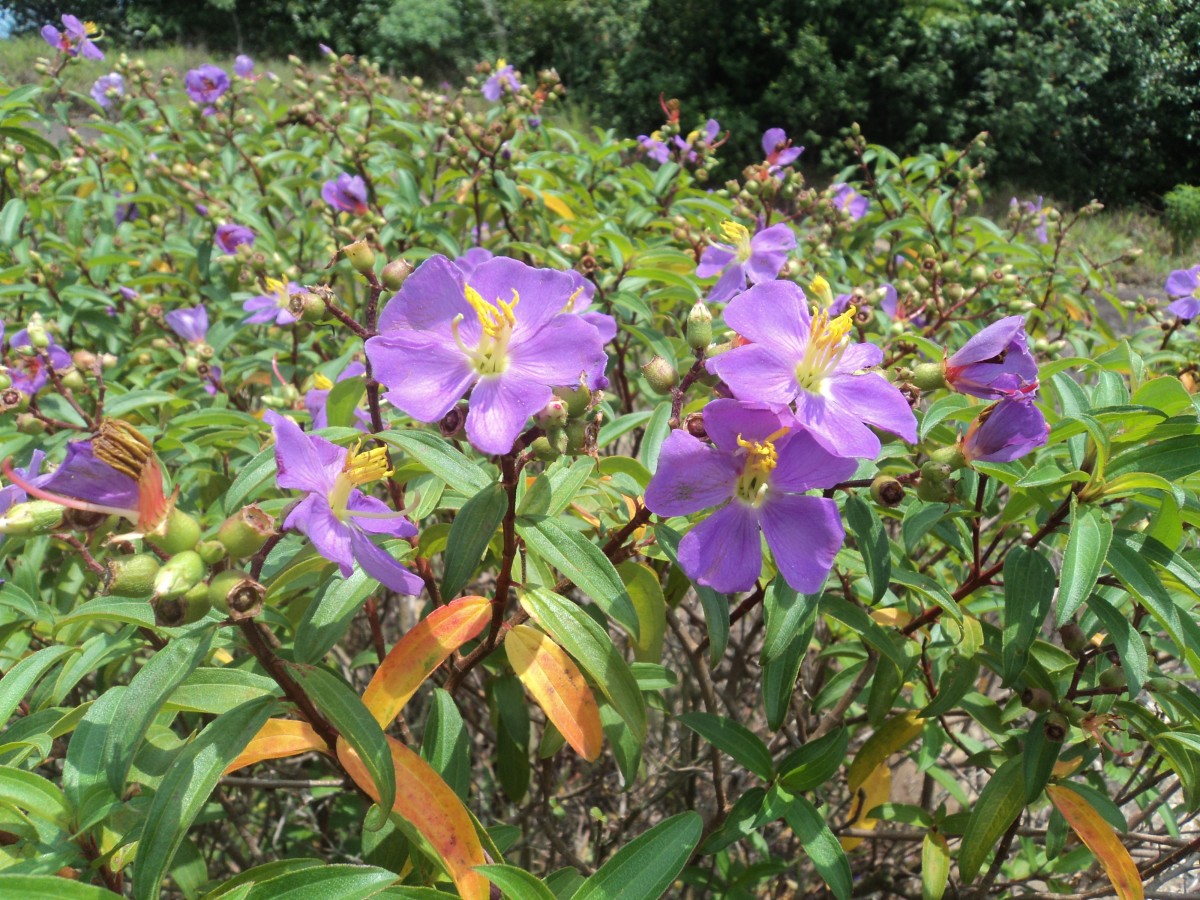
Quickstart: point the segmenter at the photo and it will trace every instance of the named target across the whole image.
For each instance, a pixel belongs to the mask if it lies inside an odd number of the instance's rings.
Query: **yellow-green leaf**
[[[1100,862],[1109,878],[1120,900],[1141,900],[1144,896],[1143,884],[1133,859],[1113,829],[1083,796],[1064,785],[1049,785],[1046,790],[1052,802],[1076,834]]]

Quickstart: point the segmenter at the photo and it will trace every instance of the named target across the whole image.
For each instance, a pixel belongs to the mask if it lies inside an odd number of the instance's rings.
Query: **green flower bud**
[[[930,454],[930,460],[935,463],[942,464],[949,466],[952,471],[961,468],[967,464],[960,448],[956,445],[941,448]]]
[[[218,540],[206,540],[198,543],[195,548],[206,565],[212,565],[224,559],[227,554],[226,548]]]
[[[354,269],[361,274],[366,274],[373,271],[375,260],[375,254],[373,250],[365,240],[358,240],[342,248],[342,252],[350,262]]]
[[[46,330],[44,321],[40,313],[33,313],[27,326],[27,332],[31,347],[38,349],[47,349],[50,345],[50,337]]]
[[[200,583],[180,597],[156,597],[151,600],[155,615],[155,623],[160,627],[179,627],[194,623],[205,617],[211,608],[206,585]]]
[[[901,503],[905,494],[905,489],[902,483],[892,476],[884,475],[879,475],[873,481],[870,488],[872,496],[877,503],[887,507],[895,507]]]
[[[166,520],[156,531],[146,536],[147,541],[167,553],[176,554],[194,548],[199,540],[201,531],[199,523],[190,515],[174,507]]]
[[[686,326],[686,341],[689,347],[695,350],[706,350],[712,340],[712,316],[705,303],[701,302],[696,303],[688,314]]]
[[[266,592],[266,588],[245,572],[230,569],[220,573],[212,578],[208,586],[208,598],[212,607],[236,620],[252,618],[261,612]]]
[[[944,368],[941,363],[921,363],[914,367],[912,371],[911,382],[923,391],[929,391],[946,387]]]
[[[987,269],[982,265],[977,265],[972,268],[970,273],[972,281],[979,285],[987,282],[989,275]]]
[[[62,382],[65,387],[72,390],[84,390],[86,387],[86,383],[81,373],[76,368],[72,368],[62,375]]]
[[[566,402],[560,398],[555,397],[540,411],[535,416],[535,422],[544,429],[564,426],[568,419],[568,411]]]
[[[275,532],[275,520],[254,503],[243,508],[226,519],[219,528],[215,539],[222,544],[232,559],[241,559],[252,556],[259,551],[266,542]]]
[[[587,448],[587,427],[584,421],[576,419],[569,422],[564,430],[567,445],[565,451],[574,454],[585,452]]]
[[[133,555],[108,559],[101,594],[121,597],[142,598],[149,597],[153,592],[155,578],[160,568],[159,559],[152,554],[142,553]]]
[[[656,356],[641,368],[643,375],[652,391],[659,394],[667,394],[679,383],[679,377],[678,372],[672,364],[660,356]]]
[[[1059,710],[1071,724],[1077,726],[1081,725],[1087,714],[1084,709],[1073,703],[1067,703],[1060,706]]]
[[[154,595],[159,599],[172,599],[181,597],[200,582],[205,572],[205,566],[199,554],[193,550],[185,550],[174,555],[161,566],[153,581]]]
[[[42,500],[33,500],[13,505],[0,516],[0,534],[12,536],[27,536],[47,534],[61,527],[65,507],[50,501]]]
[[[922,482],[941,483],[947,480],[951,475],[953,470],[948,464],[931,460],[923,464],[920,471]]]
[[[558,387],[554,389],[554,393],[566,403],[568,416],[573,419],[582,416],[586,411],[592,399],[590,390],[582,384],[576,388]]]
[[[1122,667],[1118,666],[1114,666],[1105,670],[1100,674],[1099,683],[1102,687],[1109,688],[1123,688],[1127,686],[1127,677]]]
[[[942,481],[932,481],[923,477],[917,486],[917,497],[924,502],[951,502],[954,498],[958,480],[950,479]]]
[[[383,267],[381,274],[381,280],[385,287],[391,290],[399,290],[414,269],[411,263],[403,259],[393,260]]]
[[[1169,693],[1177,690],[1178,684],[1174,679],[1167,677],[1157,676],[1148,679],[1144,684],[1148,691],[1163,693]]]
[[[552,462],[563,455],[557,445],[558,441],[553,441],[547,436],[540,436],[533,441],[530,447],[530,451],[535,458],[544,462]],[[556,437],[561,437],[561,443],[565,444],[565,431],[561,428],[555,428],[551,430],[556,433]]]
[[[1087,643],[1087,638],[1083,631],[1077,623],[1073,622],[1068,622],[1059,629],[1060,636],[1064,648],[1073,653],[1077,654],[1084,649]]]

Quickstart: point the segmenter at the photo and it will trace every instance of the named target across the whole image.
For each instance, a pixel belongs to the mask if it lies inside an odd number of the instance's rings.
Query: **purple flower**
[[[962,453],[968,462],[1010,462],[1047,443],[1049,429],[1043,414],[1034,402],[1032,394],[1018,394],[1003,399],[983,410],[968,428],[961,444]]]
[[[685,139],[678,135],[673,138],[673,143],[680,153],[680,158],[688,162],[695,162],[700,158],[694,148],[698,146],[706,150],[713,147],[720,132],[720,127],[718,121],[710,118],[706,122],[704,128],[689,133]]]
[[[682,429],[671,432],[661,448],[658,467],[646,490],[646,507],[661,517],[687,515],[716,506],[720,509],[692,529],[679,544],[679,560],[684,572],[698,583],[727,594],[751,589],[762,570],[760,528],[782,576],[793,589],[813,594],[822,587],[845,536],[835,501],[804,494],[812,489],[830,487],[854,474],[857,462],[832,454],[785,412],[765,405],[718,399],[704,408],[702,421],[713,445],[706,444]]]
[[[130,424],[121,420],[104,419],[94,437],[88,440],[68,443],[64,462],[49,475],[27,480],[13,471],[5,459],[2,469],[9,480],[34,497],[54,502],[69,508],[123,516],[137,526],[142,533],[151,533],[165,522],[174,505],[174,498],[165,494],[161,466],[148,439]]]
[[[46,367],[46,357],[55,371],[71,368],[73,358],[50,336],[49,345],[42,352],[14,354],[8,372],[11,382],[11,387],[30,397],[34,396],[47,384],[49,377]],[[10,343],[10,351],[31,346],[28,330],[23,329],[12,336]]]
[[[372,577],[398,593],[414,595],[421,591],[424,582],[369,539],[371,534],[410,537],[418,532],[410,521],[378,499],[365,495],[359,488],[368,483],[389,478],[387,451],[382,447],[361,453],[353,453],[319,437],[305,434],[294,421],[269,410],[263,417],[274,428],[277,481],[281,488],[303,491],[308,495],[294,507],[283,524],[285,528],[299,530],[310,539],[320,555],[338,565],[344,578],[350,576],[355,561]]]
[[[253,72],[255,65],[253,59],[244,54],[240,54],[235,58],[234,67],[234,72],[237,77],[244,79],[249,79]]]
[[[647,156],[661,165],[667,163],[670,159],[670,147],[660,139],[661,135],[657,131],[650,135],[639,135],[637,139],[641,148],[645,151]]]
[[[113,104],[114,97],[109,95],[114,93],[116,98],[124,96],[124,79],[118,72],[100,76],[94,83],[90,91],[91,96],[101,107],[110,108]]]
[[[367,212],[367,189],[364,180],[361,176],[342,173],[335,179],[324,182],[322,190],[322,197],[334,209],[358,215],[362,215]]]
[[[469,278],[478,266],[493,259],[494,255],[491,251],[481,247],[472,247],[454,260],[454,265],[462,272],[465,277]]]
[[[864,217],[869,205],[868,199],[846,184],[840,183],[831,186],[834,193],[832,198],[835,208],[844,213],[854,222]]]
[[[118,292],[125,301],[130,302],[137,299],[140,296],[138,292],[130,288],[124,286],[118,287]]]
[[[18,478],[26,484],[39,487],[45,483],[51,476],[47,474],[39,474],[45,458],[44,454],[40,449],[36,449],[32,452],[30,461],[27,467],[14,470]],[[3,520],[5,514],[14,505],[25,502],[28,498],[28,492],[19,484],[15,482],[0,488],[0,520]],[[0,546],[4,542],[5,536],[0,533]]]
[[[880,309],[887,315],[892,318],[896,318],[899,311],[899,302],[898,293],[895,287],[889,283],[885,283],[882,287],[882,296],[879,302]]]
[[[193,307],[176,309],[166,313],[164,317],[167,324],[177,335],[190,343],[201,343],[205,341],[209,324],[207,311],[203,304]]]
[[[495,71],[486,81],[482,90],[483,96],[492,103],[498,101],[505,89],[513,93],[519,92],[522,86],[515,73],[513,66],[506,64],[505,60],[502,58],[497,61]]]
[[[721,226],[723,234],[732,244],[715,243],[705,248],[696,271],[697,278],[708,278],[721,273],[721,277],[708,296],[709,302],[724,302],[746,287],[747,280],[754,285],[774,280],[785,264],[788,252],[796,246],[796,237],[788,225],[780,223],[760,231],[752,237],[746,226],[727,220]]]
[[[224,253],[231,255],[235,253],[238,246],[242,245],[253,246],[256,236],[253,230],[248,227],[232,223],[220,225],[216,230],[214,240],[217,245]]]
[[[250,298],[243,303],[244,312],[252,313],[244,320],[244,324],[261,324],[271,322],[281,326],[295,323],[298,319],[290,310],[290,295],[303,292],[303,287],[295,282],[283,282],[269,277],[266,281],[267,293]]]
[[[137,204],[133,202],[123,203],[118,202],[115,209],[114,216],[114,224],[118,226],[127,222],[131,222],[140,218],[140,212]],[[122,195],[118,193],[116,195],[119,199]]]
[[[793,163],[805,149],[803,146],[793,148],[783,128],[770,128],[763,134],[762,145],[766,161],[772,174]]]
[[[347,379],[365,375],[365,366],[359,362],[351,362],[337,378],[335,382],[331,382],[325,377],[319,374],[314,377],[314,387],[306,392],[303,403],[310,415],[313,429],[321,429],[328,426],[327,404],[329,395],[335,383],[339,383]],[[359,409],[355,413],[361,429],[367,430],[366,425],[369,421],[363,410]]]
[[[1200,264],[1189,269],[1176,270],[1170,273],[1165,285],[1165,292],[1175,300],[1167,307],[1167,311],[1181,319],[1193,319],[1200,316]]]
[[[1038,367],[1027,346],[1024,316],[1017,315],[1004,318],[990,325],[971,338],[963,347],[943,362],[946,382],[954,391],[986,399],[996,399],[1038,389]]]
[[[1036,216],[1034,234],[1039,243],[1045,244],[1049,241],[1047,229],[1047,209],[1044,205],[1044,196],[1039,196],[1035,202],[1030,201],[1020,202],[1014,197],[1010,199],[1010,206],[1018,211],[1018,214]]]
[[[389,388],[387,397],[394,405],[421,422],[439,421],[470,389],[471,395],[466,427],[469,442],[482,452],[493,454],[508,453],[529,418],[552,399],[554,387],[578,385],[581,377],[595,371],[606,358],[598,331],[579,316],[563,311],[577,289],[570,273],[533,268],[513,259],[497,258],[481,264],[467,277],[444,256],[433,256],[421,264],[386,306],[379,320],[380,335],[367,340],[366,350],[377,379]]]
[[[334,50],[327,45],[323,43],[319,43],[318,47],[321,54],[327,57],[332,57],[336,55]]]
[[[186,90],[189,96],[195,103],[211,105],[230,88],[230,80],[226,72],[219,67],[212,64],[205,64],[195,69],[189,70],[184,78]]]
[[[841,455],[875,458],[882,444],[868,425],[896,434],[911,443],[916,441],[916,419],[902,393],[878,372],[864,371],[880,364],[883,354],[879,347],[866,343],[851,343],[849,336],[853,320],[853,308],[831,320],[826,310],[810,315],[803,290],[790,281],[775,281],[753,286],[730,302],[723,313],[726,323],[751,343],[731,349],[711,359],[707,367],[724,381],[736,398],[782,405],[795,403],[797,420]]]
[[[202,203],[195,203],[194,208],[196,214],[202,217],[207,217],[209,213],[209,209],[207,205]]]
[[[74,15],[64,14],[60,17],[65,29],[61,32],[50,24],[42,27],[41,34],[48,44],[71,57],[81,55],[85,58],[95,60],[104,60],[104,53],[92,42],[98,31],[94,23],[83,23]]]

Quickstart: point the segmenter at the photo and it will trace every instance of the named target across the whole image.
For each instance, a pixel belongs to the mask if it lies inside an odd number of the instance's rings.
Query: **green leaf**
[[[1136,697],[1149,675],[1149,657],[1141,635],[1134,627],[1129,618],[1106,600],[1098,595],[1091,595],[1088,599],[1088,607],[1095,615],[1115,645],[1126,676],[1130,698]]]
[[[572,460],[564,456],[548,467],[544,473],[538,477],[523,499],[518,509],[519,515],[539,515],[556,516],[569,506],[592,473],[596,462],[590,457],[581,457]]]
[[[1143,444],[1112,459],[1107,472],[1110,479],[1127,472],[1138,471],[1153,473],[1169,481],[1176,481],[1200,470],[1200,435],[1188,434],[1167,438],[1151,444]]]
[[[540,588],[534,588],[524,594],[522,601],[535,619],[580,665],[596,684],[639,741],[645,738],[646,728],[645,708],[637,683],[628,665],[608,634],[582,609],[562,596]]]
[[[46,672],[58,663],[63,657],[76,652],[76,648],[64,645],[52,645],[41,649],[22,659],[6,671],[0,681],[0,723],[6,723],[20,702]]]
[[[164,705],[164,709],[206,713],[214,716],[224,713],[253,699],[278,693],[280,689],[272,679],[246,670],[228,667],[198,668],[174,689]]]
[[[434,688],[430,708],[422,738],[421,755],[442,777],[447,784],[465,802],[468,798],[471,775],[470,738],[456,704],[448,693],[440,688]]]
[[[699,840],[703,829],[703,821],[697,813],[689,811],[666,819],[623,847],[581,885],[571,900],[657,900],[667,891],[686,863]]]
[[[1060,627],[1067,622],[1092,591],[1103,566],[1113,534],[1112,525],[1101,509],[1094,506],[1082,506],[1073,501],[1074,510],[1061,570],[1061,582],[1057,599],[1056,626]]]
[[[788,754],[779,764],[780,783],[793,793],[799,793],[817,788],[829,782],[845,760],[849,741],[849,729],[840,726],[822,737],[807,743]]]
[[[518,519],[517,527],[529,550],[548,562],[591,598],[606,614],[624,627],[631,637],[638,639],[640,626],[636,610],[615,568],[600,549],[580,533],[566,529],[554,519],[547,517],[533,517],[526,519]]]
[[[1047,560],[1036,550],[1018,546],[1006,558],[1004,566],[1004,627],[1002,637],[1002,677],[1005,684],[1011,684],[1024,669],[1030,648],[1048,613],[1056,585],[1055,573]]]
[[[320,667],[291,664],[288,668],[292,675],[347,743],[357,752],[379,793],[378,805],[385,810],[392,810],[396,792],[395,769],[390,750],[381,727],[354,689],[337,676]]]
[[[243,506],[248,498],[255,493],[276,473],[275,452],[274,444],[266,447],[254,456],[252,460],[239,468],[238,474],[226,492],[224,504],[227,510],[236,510]]]
[[[400,880],[394,872],[379,867],[345,864],[324,864],[319,867],[290,872],[265,880],[256,881],[242,900],[361,900],[378,895],[382,890]]]
[[[970,818],[963,835],[959,856],[959,869],[963,885],[974,881],[989,853],[1025,807],[1024,760],[1019,756],[1010,759],[1000,766],[986,782],[971,811]]]
[[[639,619],[639,636],[633,643],[634,659],[644,662],[657,662],[661,660],[666,627],[666,604],[662,588],[657,573],[644,564],[627,560],[617,565],[617,572],[625,585]]]
[[[112,726],[108,731],[102,755],[102,766],[107,775],[109,786],[115,794],[121,794],[133,760],[151,724],[174,689],[193,672],[209,651],[214,631],[205,625],[190,633],[173,639],[153,656],[135,675],[121,697],[115,713]]]
[[[52,875],[14,874],[0,872],[0,896],[28,900],[119,900],[122,896],[101,887]]]
[[[39,827],[38,831],[43,840],[48,841],[69,831],[66,797],[58,787],[48,780],[32,772],[9,766],[0,766],[0,806],[12,806],[24,810],[28,815],[49,827],[45,828]]]
[[[445,567],[441,590],[444,598],[453,599],[471,578],[496,530],[500,526],[508,507],[508,497],[504,486],[497,482],[487,486],[465,503],[456,515],[451,526],[444,557]]]
[[[244,886],[248,888],[258,883],[263,883],[290,872],[297,872],[327,865],[324,861],[316,859],[282,859],[263,864],[243,871],[233,876],[203,896],[202,900],[220,900],[220,898],[235,897],[244,900],[244,893],[235,890]]]
[[[277,707],[274,697],[251,702],[215,719],[190,743],[184,748],[168,770],[151,801],[142,828],[133,880],[133,895],[140,900],[151,900],[158,897],[163,878],[188,830],[204,808],[224,769],[243,749]]]
[[[326,402],[326,415],[328,427],[354,427],[357,421],[356,410],[365,393],[366,385],[364,377],[357,376],[343,379],[335,383],[329,392]]]
[[[378,583],[361,568],[356,568],[349,578],[335,578],[320,597],[309,604],[295,637],[295,655],[298,662],[312,663],[321,659],[344,634],[357,611],[370,595],[379,589]]]
[[[962,611],[951,595],[941,584],[926,576],[910,570],[898,567],[892,569],[890,575],[892,583],[899,584],[914,590],[926,597],[956,621],[961,624],[964,620]]]
[[[773,730],[779,730],[786,718],[802,661],[807,651],[816,622],[819,600],[818,595],[803,595],[791,589],[781,576],[776,575],[764,596],[764,612],[766,619],[766,636],[764,640],[762,667],[762,694],[769,727]]]
[[[0,213],[0,247],[7,249],[11,247],[19,237],[21,226],[27,211],[27,204],[20,197],[15,197],[7,201]]]
[[[540,879],[520,868],[508,865],[481,865],[475,869],[486,877],[508,897],[514,900],[556,900],[554,893]]]
[[[477,465],[441,438],[426,432],[411,430],[391,430],[377,436],[383,441],[398,447],[417,460],[453,489],[474,494],[495,481]]]
[[[715,747],[723,751],[747,769],[766,781],[770,781],[775,774],[771,753],[759,738],[746,728],[733,720],[717,715],[704,712],[688,712],[677,717],[680,722],[694,731]]]
[[[796,835],[816,869],[838,900],[847,900],[851,895],[853,885],[850,865],[843,849],[816,808],[804,797],[793,797],[784,810],[783,815],[789,826]]]
[[[855,494],[846,499],[845,508],[846,520],[857,541],[872,587],[872,603],[878,603],[887,591],[891,572],[891,563],[888,538],[876,513],[868,504]]]

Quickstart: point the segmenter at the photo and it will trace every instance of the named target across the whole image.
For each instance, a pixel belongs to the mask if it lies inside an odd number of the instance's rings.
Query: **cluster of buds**
[[[554,398],[534,417],[536,425],[545,432],[536,438],[530,446],[530,452],[535,458],[549,462],[564,454],[575,455],[593,453],[599,428],[602,423],[602,415],[597,405],[602,398],[602,392],[593,392],[582,382],[575,388],[556,388]]]

